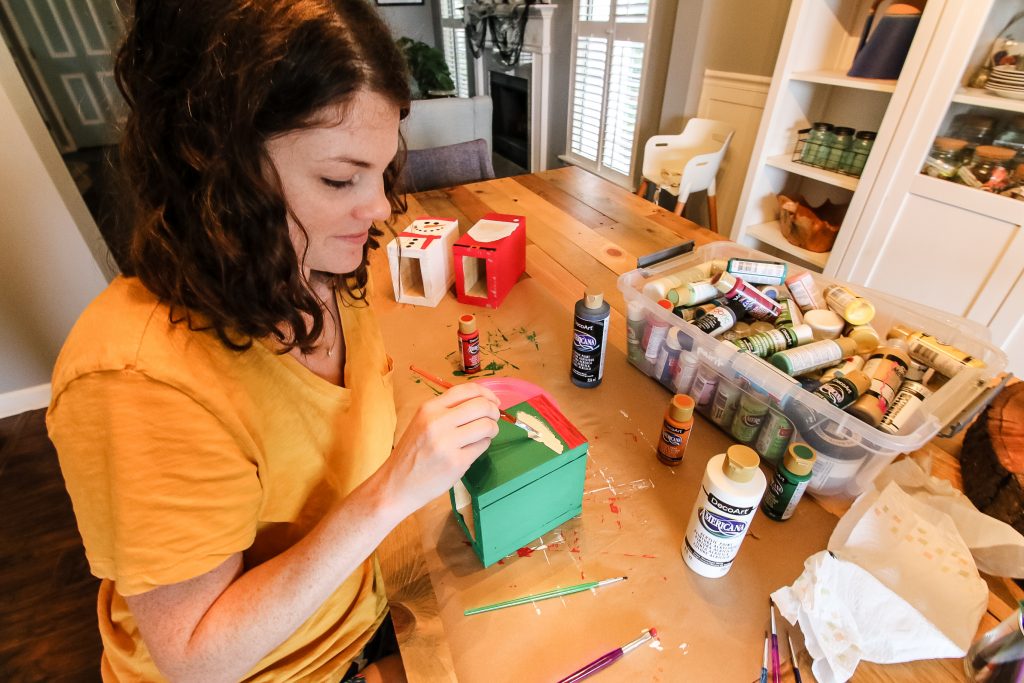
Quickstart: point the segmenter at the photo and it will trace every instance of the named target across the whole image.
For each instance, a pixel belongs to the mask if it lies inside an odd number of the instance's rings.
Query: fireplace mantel
[[[556,6],[548,4],[535,4],[530,7],[524,35],[523,53],[530,53],[531,64],[521,64],[516,67],[504,67],[495,60],[485,59],[493,48],[489,37],[482,56],[474,59],[474,69],[475,93],[490,95],[490,71],[496,71],[512,76],[520,76],[528,79],[529,85],[530,172],[547,170],[549,99],[551,84],[552,18]]]

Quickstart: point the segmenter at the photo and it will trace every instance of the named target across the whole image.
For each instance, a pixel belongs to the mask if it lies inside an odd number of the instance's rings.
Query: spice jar
[[[851,148],[854,137],[854,129],[846,127],[835,127],[833,130],[833,136],[824,165],[828,170],[838,170],[842,156]]]
[[[960,139],[945,137],[937,137],[922,169],[923,174],[942,179],[951,179],[955,177],[963,162],[963,152],[967,145],[967,141]]]
[[[1006,129],[996,137],[993,143],[996,146],[1014,149],[1020,161],[1024,161],[1024,115],[1019,115],[1011,119]]]
[[[977,147],[972,163],[968,166],[962,167],[958,173],[960,179],[970,186],[990,191],[1000,191],[1008,186],[1010,179],[1010,163],[1016,155],[1015,151],[1011,149],[989,145]]]
[[[833,125],[826,122],[814,122],[807,135],[801,154],[801,161],[808,164],[819,166],[824,166],[829,154],[829,149],[833,136]]]
[[[995,126],[995,119],[981,114],[968,113],[959,115],[954,118],[952,127],[949,136],[967,141],[967,148],[973,151],[977,147],[991,144],[993,137],[993,130]]]
[[[867,159],[878,133],[871,131],[858,131],[855,135],[853,142],[849,151],[844,154],[840,162],[840,166],[839,170],[850,175],[859,177],[862,173]]]

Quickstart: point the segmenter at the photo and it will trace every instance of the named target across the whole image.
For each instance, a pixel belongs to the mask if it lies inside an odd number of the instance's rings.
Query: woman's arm
[[[148,648],[160,671],[171,681],[235,681],[251,670],[265,655],[288,638],[377,547],[386,535],[403,519],[449,488],[487,447],[497,430],[498,400],[488,389],[471,383],[460,385],[422,405],[385,464],[332,509],[303,539],[278,556],[245,572],[241,553],[234,554],[216,568],[195,578],[125,598]]]

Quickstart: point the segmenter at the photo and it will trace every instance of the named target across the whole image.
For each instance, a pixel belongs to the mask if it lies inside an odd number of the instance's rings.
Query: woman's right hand
[[[496,395],[486,387],[471,382],[458,385],[420,406],[385,465],[393,476],[393,484],[406,495],[405,503],[411,506],[410,514],[450,488],[488,447],[493,437],[498,433],[499,401]]]

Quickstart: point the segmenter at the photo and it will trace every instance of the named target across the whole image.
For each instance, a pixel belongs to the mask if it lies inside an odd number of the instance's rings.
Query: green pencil
[[[625,576],[598,581],[594,581],[568,587],[559,588],[544,592],[490,605],[465,610],[464,615],[468,616],[481,613],[544,600],[580,592],[625,580]]]

